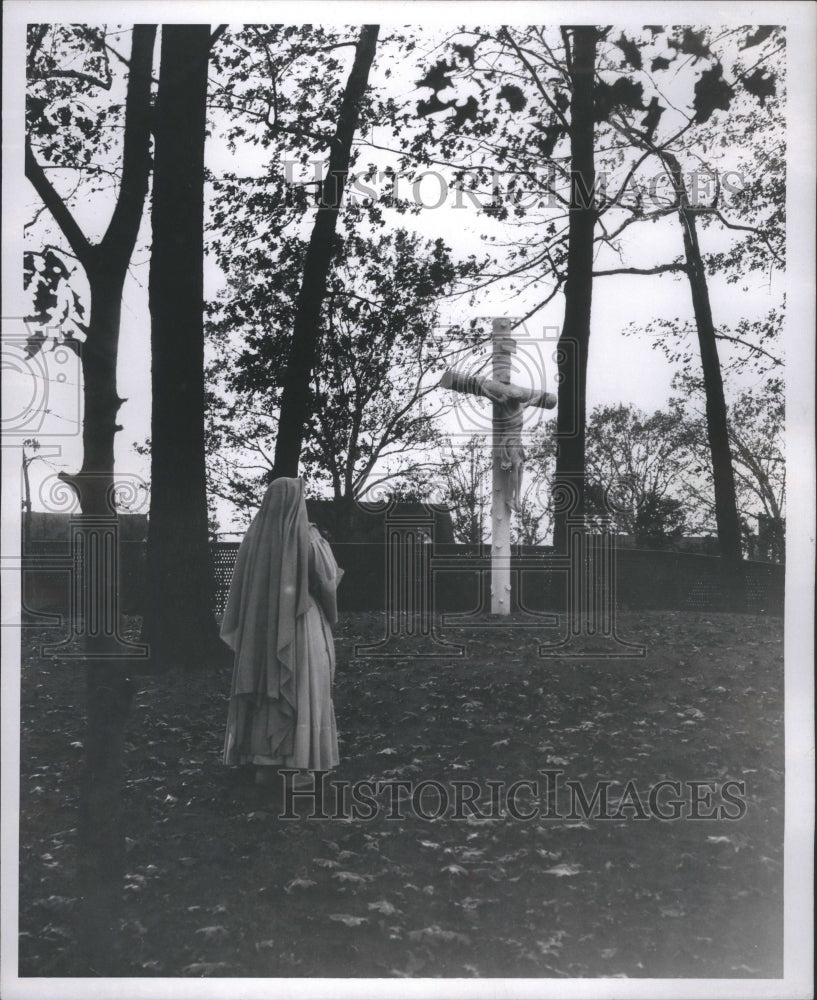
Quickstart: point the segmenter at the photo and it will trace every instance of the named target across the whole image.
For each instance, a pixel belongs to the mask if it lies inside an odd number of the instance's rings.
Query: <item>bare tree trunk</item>
[[[297,476],[305,425],[310,415],[311,398],[310,381],[316,358],[321,307],[324,299],[338,217],[348,172],[352,146],[375,52],[379,29],[378,25],[363,25],[357,45],[353,65],[348,78],[330,151],[328,174],[321,187],[320,202],[307,251],[293,328],[293,335],[283,387],[272,478]]]
[[[597,212],[594,203],[595,172],[594,155],[594,83],[597,37],[596,27],[582,26],[572,29],[573,42],[569,65],[572,88],[570,108],[571,198],[568,238],[568,274],[565,286],[565,316],[559,344],[557,430],[558,445],[554,481],[554,496],[559,506],[554,518],[554,546],[556,551],[567,551],[567,515],[571,512],[581,517],[584,511],[586,384],[592,298],[593,240]]]
[[[88,274],[91,297],[89,331],[81,352],[84,409],[83,426],[83,459],[80,471],[74,475],[60,474],[78,493],[83,514],[114,515],[112,493],[114,481],[114,439],[121,426],[117,421],[119,409],[123,401],[118,395],[116,377],[122,293],[127,265],[115,268],[101,258],[97,248],[93,248],[94,262]]]
[[[83,516],[94,531],[97,524],[115,525],[117,518],[113,495],[114,473],[114,436],[120,428],[116,421],[121,400],[117,393],[116,376],[122,289],[141,221],[150,168],[150,96],[152,59],[156,28],[151,25],[135,25],[132,35],[132,47],[126,99],[121,181],[117,201],[107,231],[99,244],[91,245],[46,176],[27,141],[25,159],[26,174],[88,276],[91,299],[90,317],[81,354],[84,402],[82,467],[78,473],[61,477],[77,491]],[[124,860],[124,826],[122,796],[123,734],[130,707],[131,687],[125,662],[109,657],[111,635],[86,633],[87,716],[85,741],[86,759],[80,787],[78,878],[83,952],[92,974],[110,973],[123,888]],[[94,601],[108,601],[109,595],[96,589],[90,594]],[[76,581],[85,588],[89,580]]]
[[[203,219],[207,76],[211,40],[209,25],[163,25],[160,72],[155,129],[155,156],[152,210],[153,242],[149,278],[152,367],[151,499],[147,553],[147,603],[143,637],[149,642],[155,668],[168,669],[172,664],[197,670],[218,655],[219,643],[213,610],[213,571],[208,532],[204,428]]]
[[[671,154],[663,150],[661,155],[670,169],[679,201],[679,216],[682,228],[687,273],[691,292],[705,389],[707,430],[712,462],[716,520],[720,550],[731,590],[732,604],[735,610],[741,610],[745,603],[742,567],[741,533],[728,427],[727,411],[706,273],[700,251],[694,211],[690,204],[679,161]]]

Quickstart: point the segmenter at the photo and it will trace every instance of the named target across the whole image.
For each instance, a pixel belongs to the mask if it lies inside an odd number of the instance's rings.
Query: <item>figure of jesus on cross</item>
[[[493,614],[509,615],[511,610],[510,557],[510,514],[519,510],[521,499],[521,486],[525,454],[522,441],[522,431],[525,407],[532,406],[551,409],[557,404],[556,396],[543,390],[521,388],[511,382],[511,359],[517,348],[511,330],[511,321],[503,318],[493,320],[492,343],[492,379],[448,369],[442,374],[441,387],[488,398],[493,402],[492,427],[492,450],[493,456],[492,479],[491,596],[491,610]]]

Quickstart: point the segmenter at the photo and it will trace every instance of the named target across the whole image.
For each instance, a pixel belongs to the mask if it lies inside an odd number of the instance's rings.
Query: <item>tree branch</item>
[[[125,57],[106,41],[105,42],[105,48],[110,52],[125,66],[130,70],[131,60]],[[151,81],[152,83],[158,85],[158,79],[152,76]]]
[[[782,360],[768,352],[762,348],[741,338],[720,333],[716,333],[716,339],[720,340],[724,340],[736,343],[746,347],[753,351],[766,357],[773,362],[776,367],[782,365]]]
[[[697,214],[702,215],[714,215],[727,228],[731,230],[745,231],[753,234],[759,238],[768,248],[772,255],[778,263],[783,264],[783,260],[775,250],[767,237],[755,227],[731,222],[723,216],[720,210],[713,207],[697,207],[692,210]]]
[[[517,56],[524,65],[542,97],[552,112],[558,119],[567,132],[569,129],[569,125],[564,115],[552,99],[541,82],[538,75],[521,48],[511,34],[507,26],[503,26],[500,32],[500,36],[505,38],[513,48]]]
[[[622,274],[653,275],[664,273],[671,273],[686,272],[686,266],[680,263],[658,265],[652,268],[645,268],[627,267],[598,271],[593,271],[593,277],[606,276]]]
[[[29,77],[31,81],[40,81],[52,79],[74,79],[100,88],[109,92],[112,82],[110,77],[106,80],[102,80],[89,74],[84,73],[76,70],[58,70],[54,69],[44,73],[31,73]]]
[[[37,160],[27,137],[25,148],[25,174],[34,187],[37,193],[59,227],[77,258],[86,270],[92,262],[94,248],[81,230],[68,207],[48,179],[42,167]]]
[[[117,258],[122,266],[126,266],[131,257],[141,221],[151,165],[150,150],[151,120],[150,110],[151,74],[156,25],[137,25],[133,27],[131,57],[125,108],[124,147],[122,157],[122,174],[118,198],[109,225],[99,246],[105,256],[112,255]]]

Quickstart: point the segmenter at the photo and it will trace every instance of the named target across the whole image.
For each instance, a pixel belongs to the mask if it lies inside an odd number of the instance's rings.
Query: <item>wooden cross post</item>
[[[510,516],[517,509],[521,498],[521,481],[525,455],[522,443],[522,430],[524,411],[527,406],[554,408],[557,398],[547,391],[526,389],[511,383],[511,360],[517,348],[511,332],[511,321],[507,319],[493,319],[492,379],[447,369],[442,378],[441,387],[489,398],[493,404],[492,427],[492,496],[491,577],[491,614],[508,615],[511,611]]]

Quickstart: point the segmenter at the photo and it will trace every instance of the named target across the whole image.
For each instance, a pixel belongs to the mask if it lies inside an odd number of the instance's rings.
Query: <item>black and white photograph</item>
[[[316,2],[9,0],[3,4],[2,603],[2,995],[9,1000],[321,997],[811,998],[813,994],[815,439],[815,238],[817,7],[810,3]]]

